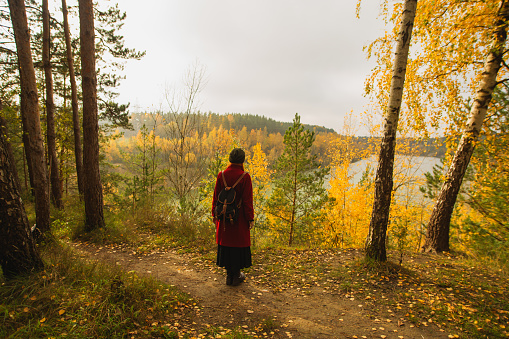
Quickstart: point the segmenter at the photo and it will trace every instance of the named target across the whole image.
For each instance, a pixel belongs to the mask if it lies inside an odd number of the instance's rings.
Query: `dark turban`
[[[245,160],[245,152],[240,148],[236,148],[232,150],[229,156],[229,159],[230,163],[234,163],[239,164],[243,163]]]

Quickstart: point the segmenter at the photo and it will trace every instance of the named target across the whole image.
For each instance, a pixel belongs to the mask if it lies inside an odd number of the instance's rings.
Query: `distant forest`
[[[284,136],[285,131],[294,123],[290,122],[281,122],[264,116],[249,114],[231,113],[233,114],[221,114],[209,112],[202,114],[204,118],[204,132],[209,133],[214,127],[218,129],[221,125],[223,129],[239,131],[245,127],[248,131],[253,130],[264,130],[267,134],[278,133]],[[132,113],[130,121],[133,128],[132,130],[123,130],[126,137],[136,135],[140,128],[144,125],[151,130],[155,122],[153,113]],[[334,129],[321,126],[304,124],[304,127],[317,133],[335,133]],[[169,114],[160,114],[161,119],[168,123],[173,119]]]
[[[209,112],[207,113],[201,113],[203,133],[208,134],[213,130],[221,128],[227,130],[232,130],[237,134],[244,130],[248,132],[255,131],[262,131],[264,136],[275,135],[283,136],[285,132],[292,124],[292,122],[281,122],[268,117],[258,115],[234,113],[230,114],[221,114]],[[130,120],[131,129],[122,129],[121,131],[126,138],[133,137],[137,135],[140,129],[144,126],[149,130],[154,130],[156,135],[160,137],[165,137],[165,132],[164,125],[170,123],[173,119],[170,114],[138,113],[132,113]],[[398,143],[405,144],[407,149],[412,150],[413,155],[443,158],[446,152],[446,147],[443,139],[431,138],[426,140],[420,139],[399,138]],[[326,158],[325,154],[327,147],[327,141],[333,140],[341,136],[331,128],[327,128],[322,126],[303,124],[305,128],[315,132],[316,136],[316,140],[313,150],[325,164],[329,163]],[[365,149],[373,143],[378,145],[382,138],[372,137],[358,136],[351,139],[356,149]],[[356,161],[361,159],[353,159]],[[269,153],[267,149],[264,150]]]

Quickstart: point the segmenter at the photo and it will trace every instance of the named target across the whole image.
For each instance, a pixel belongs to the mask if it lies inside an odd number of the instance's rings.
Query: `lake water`
[[[403,156],[396,156],[394,164],[395,171],[401,171],[405,176],[410,177],[410,176],[424,179],[424,173],[428,172],[432,173],[433,166],[440,165],[440,158],[416,156]],[[377,156],[372,156],[372,157],[350,164],[349,174],[352,175],[352,183],[358,183],[367,167],[370,166],[372,173],[376,173],[377,164]]]

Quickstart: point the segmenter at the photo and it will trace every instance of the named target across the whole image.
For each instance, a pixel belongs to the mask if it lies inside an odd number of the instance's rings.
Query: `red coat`
[[[237,193],[236,204],[242,199],[242,204],[239,210],[239,216],[237,221],[232,225],[223,226],[221,221],[216,221],[216,243],[223,246],[234,247],[246,247],[251,246],[250,237],[249,221],[254,220],[253,197],[252,183],[249,173],[245,175],[235,188]],[[233,185],[244,172],[242,166],[231,164],[223,171],[226,182],[229,186]],[[220,192],[224,187],[221,171],[217,177],[214,191],[212,207],[212,212],[213,218],[215,213],[214,209],[215,203]]]

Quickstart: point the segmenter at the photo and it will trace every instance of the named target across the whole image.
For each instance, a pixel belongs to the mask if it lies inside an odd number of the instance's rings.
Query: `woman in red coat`
[[[251,266],[250,231],[254,223],[253,194],[251,179],[249,173],[244,172],[243,164],[245,160],[245,153],[241,148],[236,148],[231,151],[229,158],[230,164],[226,169],[218,174],[214,191],[212,207],[212,213],[216,227],[216,242],[218,246],[217,253],[217,265],[226,269],[227,273],[226,285],[239,285],[245,278],[245,274],[240,270]],[[235,205],[240,206],[238,218],[235,222],[231,223],[220,218],[216,218],[215,206],[219,194],[225,186],[223,180],[223,175],[227,185],[231,188],[240,177],[240,180],[234,188],[236,192]]]

